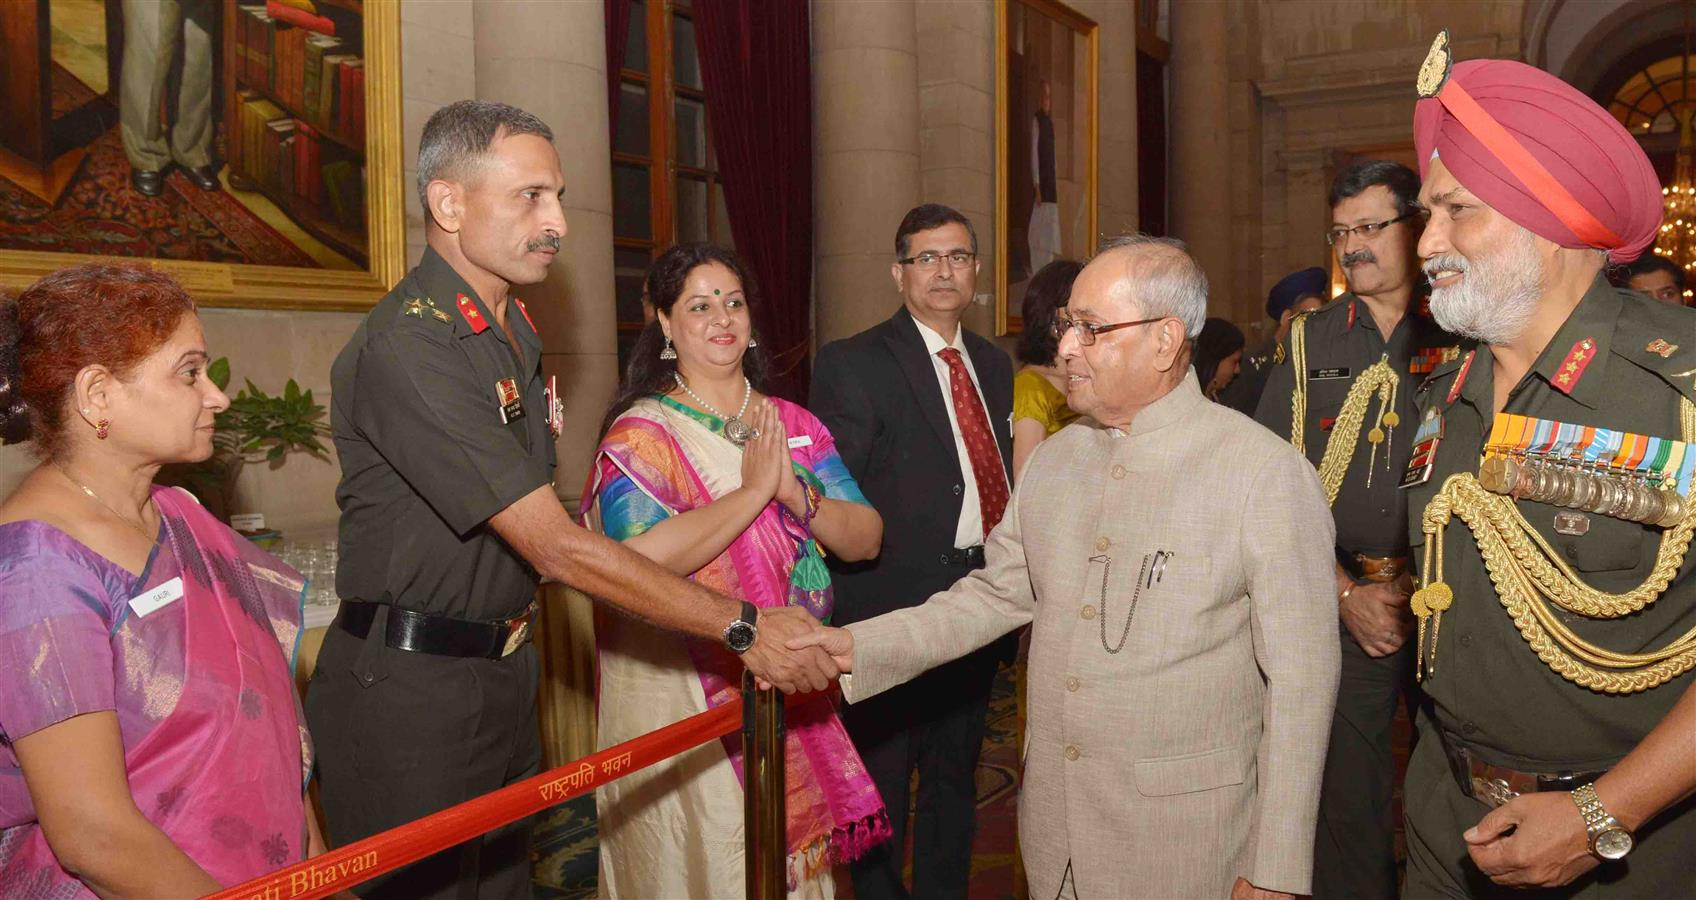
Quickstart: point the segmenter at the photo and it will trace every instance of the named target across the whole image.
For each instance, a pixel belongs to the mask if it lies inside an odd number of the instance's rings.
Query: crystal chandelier
[[[1672,261],[1684,269],[1689,283],[1696,283],[1696,173],[1693,169],[1693,153],[1696,149],[1696,140],[1693,136],[1692,109],[1685,107],[1677,112],[1680,134],[1673,176],[1669,185],[1663,187],[1664,219],[1653,252]]]
[[[1696,149],[1696,138],[1693,134],[1693,115],[1696,111],[1684,97],[1690,86],[1690,62],[1692,35],[1690,2],[1684,3],[1684,50],[1682,61],[1681,101],[1672,110],[1676,116],[1679,128],[1679,140],[1671,183],[1663,187],[1664,207],[1663,223],[1654,248],[1656,254],[1667,258],[1684,269],[1686,284],[1695,283],[1696,267],[1696,167],[1693,163],[1693,153]]]

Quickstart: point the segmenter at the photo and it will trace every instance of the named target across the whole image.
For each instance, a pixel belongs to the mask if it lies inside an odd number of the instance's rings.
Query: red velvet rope
[[[310,900],[333,894],[590,791],[603,784],[741,728],[743,704],[738,700],[417,820],[211,895],[212,900]]]

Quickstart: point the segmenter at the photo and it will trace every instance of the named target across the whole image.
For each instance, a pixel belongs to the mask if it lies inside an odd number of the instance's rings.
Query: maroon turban
[[[1434,150],[1459,182],[1488,205],[1521,226],[1564,247],[1605,249],[1614,263],[1631,262],[1653,244],[1663,219],[1663,198],[1657,176],[1639,144],[1614,117],[1581,92],[1555,76],[1524,63],[1505,60],[1475,60],[1456,64],[1439,93],[1416,103],[1413,133],[1422,177],[1426,174]]]

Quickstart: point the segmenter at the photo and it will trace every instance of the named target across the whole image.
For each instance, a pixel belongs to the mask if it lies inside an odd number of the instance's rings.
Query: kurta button
[[[1065,750],[1065,755],[1068,760],[1077,760],[1080,755],[1079,749],[1074,745],[1068,745]]]
[[[957,484],[952,487],[952,491],[955,496],[961,496],[963,492],[963,488],[961,484]]]
[[[1471,722],[1469,721],[1462,724],[1462,731],[1467,734],[1473,734],[1476,730],[1476,726]]]
[[[1096,615],[1096,608],[1092,605],[1087,605],[1082,608],[1081,614],[1082,618],[1086,620],[1094,619]]]
[[[1068,677],[1066,684],[1066,689],[1070,692],[1076,692],[1079,688],[1081,684],[1080,680],[1075,677]]]
[[[1101,537],[1095,544],[1095,548],[1098,552],[1105,551],[1108,549],[1111,543],[1109,539],[1105,537]]]
[[[1110,471],[1112,479],[1122,479],[1126,473],[1125,467],[1119,464],[1115,464]]]
[[[1573,545],[1569,544],[1565,546],[1564,551],[1565,555],[1570,559],[1576,559],[1577,553],[1577,548]]]
[[[939,563],[945,566],[949,564],[949,554],[939,554]]]
[[[1472,638],[1470,634],[1463,634],[1459,640],[1462,647],[1469,647],[1472,642]]]

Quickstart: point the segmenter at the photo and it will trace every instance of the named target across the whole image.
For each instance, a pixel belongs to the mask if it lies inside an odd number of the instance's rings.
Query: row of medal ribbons
[[[1485,489],[1498,494],[1665,527],[1679,523],[1691,506],[1691,482],[1696,475],[1696,449],[1682,441],[1503,413],[1495,416],[1477,480]]]

